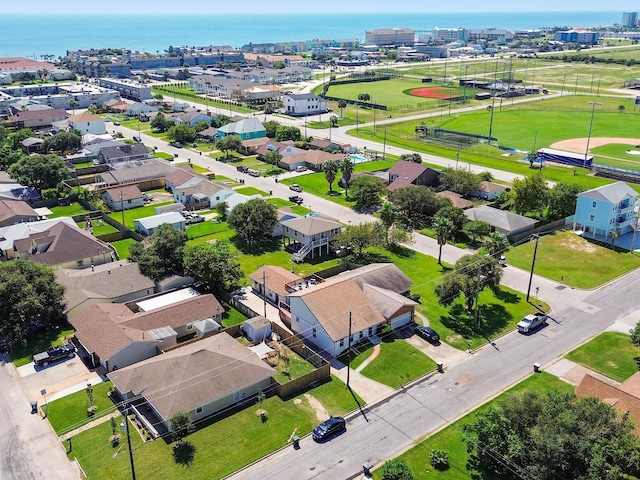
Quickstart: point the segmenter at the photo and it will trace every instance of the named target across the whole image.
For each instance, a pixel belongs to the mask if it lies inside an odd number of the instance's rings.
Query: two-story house
[[[307,255],[311,254],[312,258],[329,253],[331,239],[340,232],[343,226],[338,222],[332,219],[314,214],[300,218],[294,218],[284,219],[279,222],[279,227],[285,243],[290,246],[300,246],[292,256],[292,260],[296,262],[302,262]]]
[[[580,231],[593,238],[600,237],[606,239],[611,237],[613,231],[619,236],[634,230],[637,222],[637,213],[635,209],[638,198],[638,193],[622,181],[595,188],[578,194],[573,224],[573,232]]]
[[[288,94],[283,97],[283,103],[286,114],[294,116],[302,116],[318,114],[327,112],[326,102],[324,98],[316,95],[306,93],[304,94]]]

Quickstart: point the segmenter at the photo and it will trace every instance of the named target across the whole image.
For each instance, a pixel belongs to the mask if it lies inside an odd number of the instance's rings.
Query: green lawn
[[[267,415],[267,423],[262,423],[256,412],[258,405],[251,405],[237,413],[222,419],[186,437],[197,449],[194,463],[186,470],[173,462],[171,451],[172,445],[160,440],[144,444],[135,432],[131,435],[133,446],[137,478],[141,480],[154,480],[160,477],[167,479],[205,479],[220,478],[256,460],[289,443],[289,438],[294,434],[301,436],[309,433],[319,422],[307,399],[302,394],[285,401],[275,397],[266,399],[262,406]],[[115,449],[108,442],[112,431],[108,422],[76,435],[73,439],[73,450],[69,455],[70,459],[76,457],[91,480],[108,480],[126,478],[130,476],[129,458],[124,441]],[[323,402],[329,399],[325,407],[332,415],[342,415],[357,408],[357,403],[341,381],[334,377],[329,381],[305,392]],[[118,417],[118,425],[123,418]]]
[[[599,147],[589,149],[594,156],[594,163],[607,166],[629,170],[640,170],[640,155],[627,153],[628,151],[633,150],[637,151],[640,150],[633,145],[625,144],[610,144]]]
[[[189,239],[195,239],[211,235],[216,234],[227,232],[229,228],[226,222],[217,223],[210,221],[206,221],[188,226],[186,230]]]
[[[631,344],[630,335],[617,332],[604,332],[566,355],[566,358],[598,372],[619,382],[623,382],[639,370],[638,362],[640,355],[640,349]]]
[[[47,218],[55,218],[68,216],[69,217],[77,215],[86,214],[90,212],[87,210],[78,203],[75,202],[68,206],[61,206],[51,207],[50,210],[54,213]]]
[[[279,383],[284,384],[292,380],[312,372],[315,368],[308,362],[284,345],[281,345],[281,350],[278,364],[274,367],[278,373],[276,374],[275,378]],[[287,363],[284,357],[288,358],[288,370],[287,368]],[[288,376],[286,373],[288,371]]]
[[[98,236],[117,232],[118,230],[114,227],[109,224],[102,221],[102,220],[92,221],[92,227],[94,236]],[[85,230],[86,224],[87,223],[83,221],[77,223],[78,227]]]
[[[408,343],[401,339],[394,338],[390,334],[387,338],[383,338],[379,355],[361,371],[363,375],[374,380],[396,389],[412,380],[418,378],[431,371],[435,370],[436,366],[435,361]]]
[[[91,406],[87,393],[85,389],[48,403],[47,418],[51,424],[57,435],[60,435],[80,427],[86,423],[115,411],[115,407],[113,403],[107,395],[113,382],[107,381],[93,386],[93,393],[94,401],[93,405],[97,408],[94,416],[90,418],[87,414],[87,409]]]
[[[25,345],[14,345],[10,353],[13,363],[17,367],[30,363],[34,354],[41,352],[54,345],[63,345],[68,342],[67,338],[71,337],[74,333],[73,329],[68,329],[56,326],[49,330],[40,332],[32,336]]]
[[[134,220],[137,219],[155,215],[155,208],[166,205],[170,205],[175,202],[170,201],[168,202],[164,202],[131,209],[126,209],[124,212],[124,220],[125,224],[129,229],[134,230]],[[117,212],[112,212],[108,214],[111,218],[121,223],[123,216],[122,210]]]
[[[152,156],[156,158],[158,158],[166,160],[172,160],[175,158],[174,155],[165,152],[159,151],[155,151]]]
[[[463,425],[471,422],[479,412],[485,411],[490,405],[494,405],[500,400],[511,394],[526,391],[534,391],[542,394],[554,390],[573,392],[573,387],[554,376],[547,373],[542,372],[529,377],[490,402],[449,425],[444,429],[432,435],[401,455],[400,458],[408,464],[415,480],[431,480],[435,479],[450,480],[469,480],[471,475],[467,468],[469,457],[466,450],[466,444],[462,441]],[[429,463],[429,454],[436,449],[447,451],[449,457],[450,469],[443,471],[438,471],[432,468]],[[372,477],[377,480],[381,480],[381,469],[377,468]]]
[[[560,231],[540,238],[536,258],[535,273],[573,287],[586,289],[594,288],[633,270],[640,265],[640,257],[627,252],[616,251],[591,242],[568,231]],[[529,270],[531,266],[535,242],[528,242],[510,249],[506,254],[507,263],[522,269]],[[588,255],[590,269],[584,269],[585,255]]]
[[[238,193],[248,196],[258,194],[264,197],[269,196],[269,194],[268,193],[258,189],[254,187],[249,186],[247,187],[242,187],[235,190]]]
[[[222,326],[226,328],[243,322],[248,318],[239,311],[227,304],[222,302],[225,311],[222,315]]]
[[[109,243],[116,249],[119,259],[123,260],[129,258],[129,249],[131,245],[137,243],[135,239],[131,238],[120,240]]]

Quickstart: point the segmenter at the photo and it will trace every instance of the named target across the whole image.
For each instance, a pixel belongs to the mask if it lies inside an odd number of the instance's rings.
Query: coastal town
[[[0,57],[0,383],[2,412],[0,478],[97,479],[214,478],[218,479],[341,478],[640,478],[639,305],[633,292],[640,277],[638,249],[640,173],[639,94],[640,26],[637,12],[621,12],[621,23],[608,27],[517,30],[444,28],[421,31],[399,27],[366,30],[363,41],[353,38],[206,46],[171,46],[156,54],[112,46],[67,51],[66,56]]]

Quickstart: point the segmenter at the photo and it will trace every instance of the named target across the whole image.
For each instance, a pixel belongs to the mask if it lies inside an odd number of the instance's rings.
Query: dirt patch
[[[597,246],[585,240],[578,236],[568,236],[559,243],[561,247],[570,249],[581,252],[592,253],[598,250]]]
[[[306,393],[305,392],[304,396],[308,401],[310,405],[314,410],[318,421],[323,421],[327,419],[330,415],[324,407],[321,402],[311,395]]]
[[[452,90],[441,87],[424,87],[410,90],[408,94],[415,96],[427,98],[442,99],[453,97],[457,97],[457,91],[454,95]]]
[[[587,146],[587,138],[574,138],[553,143],[550,148],[558,149],[577,153],[584,154]],[[640,139],[628,138],[606,137],[592,137],[589,141],[589,149],[598,147],[609,144],[640,145]]]

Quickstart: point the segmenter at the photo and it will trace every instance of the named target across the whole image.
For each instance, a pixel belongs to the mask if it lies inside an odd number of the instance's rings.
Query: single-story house
[[[58,108],[56,109],[37,110],[29,111],[21,111],[12,116],[11,120],[15,123],[18,128],[31,128],[35,129],[52,126],[53,124],[67,119],[69,115],[65,109]]]
[[[227,333],[223,332],[176,349],[126,368],[121,369],[108,375],[118,393],[125,398],[144,397],[144,403],[153,412],[165,429],[170,430],[170,420],[177,412],[187,412],[193,423],[255,396],[258,392],[268,390],[276,371]]]
[[[324,353],[336,357],[345,351],[352,344],[374,337],[382,326],[389,325],[393,328],[399,328],[414,321],[414,316],[416,303],[405,296],[412,282],[395,264],[373,264],[340,274],[317,283],[306,282],[302,289],[296,289],[287,295],[288,311],[281,308],[281,316],[294,333]]]
[[[435,194],[440,197],[447,198],[451,201],[453,206],[459,208],[466,209],[474,206],[473,202],[465,199],[460,194],[450,191],[442,191]]]
[[[465,210],[465,214],[470,221],[482,221],[486,222],[491,226],[493,230],[507,237],[528,231],[534,228],[538,220],[536,220],[509,212],[491,207],[485,205],[478,207]]]
[[[35,210],[26,202],[18,200],[4,200],[0,199],[0,227],[2,227],[24,222],[31,222],[39,220],[39,216]]]
[[[258,152],[264,145],[269,143],[272,141],[267,137],[263,137],[259,138],[256,138],[242,141],[240,149],[241,153],[248,155],[254,154]]]
[[[283,156],[279,163],[279,167],[292,171],[296,170],[297,167],[303,166],[317,171],[321,171],[324,163],[330,160],[340,161],[344,158],[344,154],[335,154],[323,151],[324,150],[308,150],[301,153]]]
[[[249,117],[236,122],[230,123],[218,128],[218,137],[222,138],[229,135],[238,135],[243,140],[266,137],[266,129],[257,117]]]
[[[229,214],[234,207],[238,205],[246,203],[250,200],[258,198],[258,199],[262,199],[262,196],[259,194],[246,195],[236,192],[235,192],[224,200],[227,205],[226,213]]]
[[[200,138],[204,139],[208,141],[213,141],[218,135],[218,129],[214,127],[209,127],[205,129],[198,132],[197,135]]]
[[[336,142],[326,139],[321,139],[317,138],[308,143],[309,148],[313,150],[338,151],[342,152],[342,145]]]
[[[104,202],[114,211],[120,211],[144,206],[144,195],[136,185],[126,185],[105,190],[102,195]]]
[[[69,319],[76,331],[75,336],[91,357],[91,363],[95,366],[101,365],[108,371],[120,369],[156,355],[161,351],[176,346],[178,339],[196,332],[195,324],[208,319],[218,323],[221,319],[224,309],[213,295],[207,294],[189,298],[148,311],[135,313],[124,304],[108,303],[96,303]]]
[[[59,269],[54,272],[58,282],[65,286],[64,301],[64,312],[68,319],[83,311],[92,305],[99,303],[126,303],[155,294],[155,285],[153,281],[140,273],[137,262],[114,262],[85,269]]]
[[[632,421],[636,426],[640,420],[640,372],[637,372],[620,384],[609,382],[604,378],[597,378],[589,374],[585,375],[576,390],[576,397],[595,397],[612,406],[623,415],[628,414]]]
[[[161,214],[134,220],[135,231],[143,235],[149,236],[154,234],[160,225],[165,224],[169,224],[179,230],[185,230],[186,226],[185,218],[178,212],[169,212]]]
[[[139,117],[143,115],[147,116],[152,114],[156,114],[158,111],[157,107],[140,102],[136,102],[128,105],[125,112],[127,116],[132,117]]]
[[[176,168],[169,171],[165,177],[165,187],[168,191],[173,193],[175,186],[181,185],[195,178],[206,179],[206,177],[198,173],[182,169],[183,168]]]
[[[28,155],[33,154],[37,154],[42,152],[44,141],[42,138],[33,137],[29,137],[21,142],[23,152]]]
[[[482,181],[480,185],[480,189],[471,193],[471,196],[491,201],[495,199],[497,195],[504,191],[509,191],[510,187],[492,182],[486,181]]]
[[[195,177],[182,184],[173,187],[173,194],[175,203],[181,203],[188,208],[193,207],[197,208],[202,207],[206,208],[213,207],[223,202],[236,193],[232,188],[225,184],[217,182],[211,182],[202,178]]]
[[[142,160],[147,159],[151,157],[151,153],[143,143],[136,143],[132,144],[128,144],[112,146],[101,148],[98,154],[98,162],[101,164],[109,164],[119,162]]]
[[[437,171],[423,164],[400,159],[396,164],[391,167],[387,172],[389,176],[389,184],[386,188],[390,191],[394,191],[400,188],[410,185],[435,186],[438,184],[438,179],[439,175]]]
[[[171,115],[168,119],[176,124],[186,124],[192,127],[201,122],[209,123],[210,124],[212,120],[211,116],[205,113],[199,112],[193,112],[191,113],[187,113],[181,114]]]
[[[115,251],[111,245],[98,239],[86,230],[80,229],[70,217],[61,217],[48,220],[43,220],[16,224],[0,228],[0,248],[6,259],[17,258],[27,259],[48,265],[54,268],[67,268],[78,269],[87,268],[93,265],[112,262],[116,257]]]

